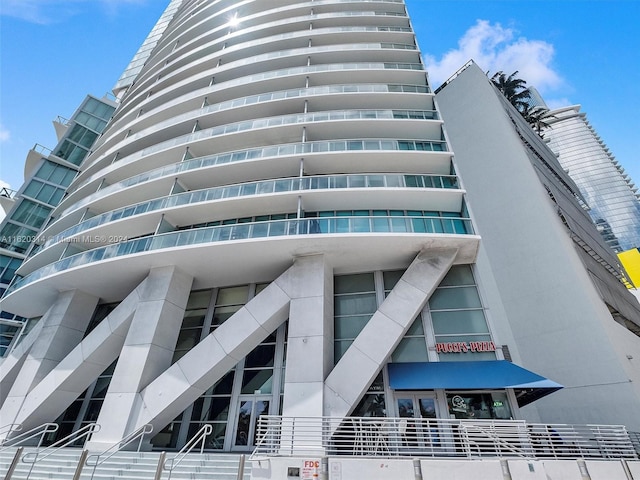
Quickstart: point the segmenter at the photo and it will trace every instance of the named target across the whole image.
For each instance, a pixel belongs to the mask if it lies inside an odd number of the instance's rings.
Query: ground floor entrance
[[[248,396],[241,396],[239,400],[238,412],[235,418],[235,424],[232,451],[253,451],[257,443],[256,430],[257,424],[260,416],[269,414],[271,400],[271,396],[253,395]]]

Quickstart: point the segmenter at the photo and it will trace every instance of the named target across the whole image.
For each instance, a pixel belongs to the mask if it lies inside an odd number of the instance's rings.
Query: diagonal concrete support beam
[[[31,348],[42,331],[42,323],[40,320],[0,364],[0,407],[3,404],[18,374],[24,363]],[[3,426],[6,423],[0,422]]]
[[[299,282],[307,263],[299,260],[291,267],[213,332],[199,343],[142,391],[136,403],[134,415],[135,423],[131,425],[131,431],[147,423],[153,424],[156,430],[163,428],[255,348],[288,318],[291,300],[305,295],[305,286]]]
[[[140,291],[144,289],[146,279],[131,293],[45,377],[27,395],[13,423],[23,423],[24,431],[56,418],[117,358],[122,347],[140,296]],[[0,416],[4,417],[4,411],[9,398],[0,412]]]
[[[457,255],[458,249],[430,249],[421,252],[414,260],[385,300],[334,368],[325,381],[324,394],[324,416],[343,417],[351,412],[403,337],[434,291],[449,270]]]
[[[98,298],[77,290],[61,292],[56,301],[48,310],[40,321],[42,325],[39,336],[35,340],[18,374],[19,381],[13,383],[0,411],[2,415],[3,421],[14,421],[27,396],[37,384],[59,364],[63,358],[71,352],[81,341],[97,304]]]

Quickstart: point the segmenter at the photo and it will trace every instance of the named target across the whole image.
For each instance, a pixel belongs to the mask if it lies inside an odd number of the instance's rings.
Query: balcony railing
[[[484,458],[507,457],[534,459],[569,459],[580,458],[617,459],[638,459],[637,454],[625,426],[602,425],[533,424],[517,420],[465,420],[402,418],[340,418],[318,417],[314,418],[296,417],[261,416],[256,431],[257,446],[252,456],[293,456],[314,452],[324,455],[338,455],[378,457],[419,457]]]
[[[229,163],[292,155],[348,152],[389,151],[447,152],[446,142],[435,140],[418,141],[414,140],[396,140],[354,139],[350,140],[322,141],[274,145],[258,148],[235,151],[209,156],[194,158],[169,165],[139,174],[114,184],[105,186],[97,192],[77,201],[62,213],[65,214],[78,209],[108,194],[130,186],[196,169],[205,168]],[[86,180],[85,184],[102,177],[112,170],[118,168],[118,164],[113,164],[109,170],[105,169]],[[129,157],[129,164],[140,157]]]
[[[144,237],[112,244],[73,255],[43,267],[22,278],[15,277],[13,282],[5,292],[5,296],[19,288],[43,278],[71,268],[113,258],[157,250],[219,242],[275,237],[304,235],[383,233],[473,235],[473,228],[469,217],[429,215],[424,215],[338,216],[251,222],[189,229]],[[101,236],[85,238],[89,243],[102,241]],[[113,236],[114,241],[123,240],[123,237]],[[108,235],[104,241],[110,240]]]
[[[390,110],[344,110],[326,111],[277,116],[243,121],[209,128],[176,137],[142,149],[142,156],[148,155],[180,145],[185,145],[221,136],[269,128],[325,122],[340,121],[373,120],[395,120],[402,119],[423,120],[433,120],[437,118],[437,113],[431,110],[423,111],[413,111],[411,117],[407,116],[407,111],[402,111],[397,114]]]
[[[77,234],[111,222],[156,211],[163,211],[170,208],[239,197],[269,194],[337,189],[370,188],[422,188],[459,189],[457,176],[432,175],[368,174],[316,176],[284,178],[209,188],[154,199],[125,207],[92,217],[48,239],[44,245],[44,249],[70,238]]]

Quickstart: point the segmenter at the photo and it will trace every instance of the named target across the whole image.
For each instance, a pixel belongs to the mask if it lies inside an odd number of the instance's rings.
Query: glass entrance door
[[[408,451],[417,450],[433,449],[438,443],[437,425],[430,420],[438,418],[435,394],[428,392],[413,393],[409,392],[396,392],[395,396],[397,412],[400,419],[398,426],[401,448]]]
[[[254,449],[256,444],[256,430],[258,418],[263,415],[268,415],[269,411],[271,396],[262,396],[254,395],[244,396],[240,396],[232,449],[235,450],[249,451]]]

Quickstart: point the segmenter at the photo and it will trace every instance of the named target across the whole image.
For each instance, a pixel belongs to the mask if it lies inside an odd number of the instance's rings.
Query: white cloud
[[[448,51],[439,60],[425,52],[424,57],[431,82],[435,88],[446,80],[468,61],[472,59],[481,68],[492,73],[501,70],[508,74],[518,71],[518,77],[527,81],[527,85],[534,86],[541,91],[552,90],[562,85],[564,81],[551,65],[555,51],[553,45],[539,40],[529,40],[523,37],[516,37],[516,32],[509,28],[504,28],[498,23],[493,25],[485,20],[478,20],[476,24],[469,29],[458,42],[458,48]]]
[[[0,11],[0,15],[15,17],[32,23],[45,24],[57,23],[77,13],[83,8],[82,4],[89,5],[87,4],[94,3],[98,0],[1,0]],[[115,14],[120,6],[126,4],[142,4],[148,0],[99,0],[109,14]]]
[[[5,125],[0,124],[0,143],[2,143],[6,142],[10,140],[10,131],[3,126]]]
[[[550,109],[554,109],[571,105],[575,104],[571,102],[569,98],[564,97],[562,98],[545,98],[545,102],[549,108]]]

